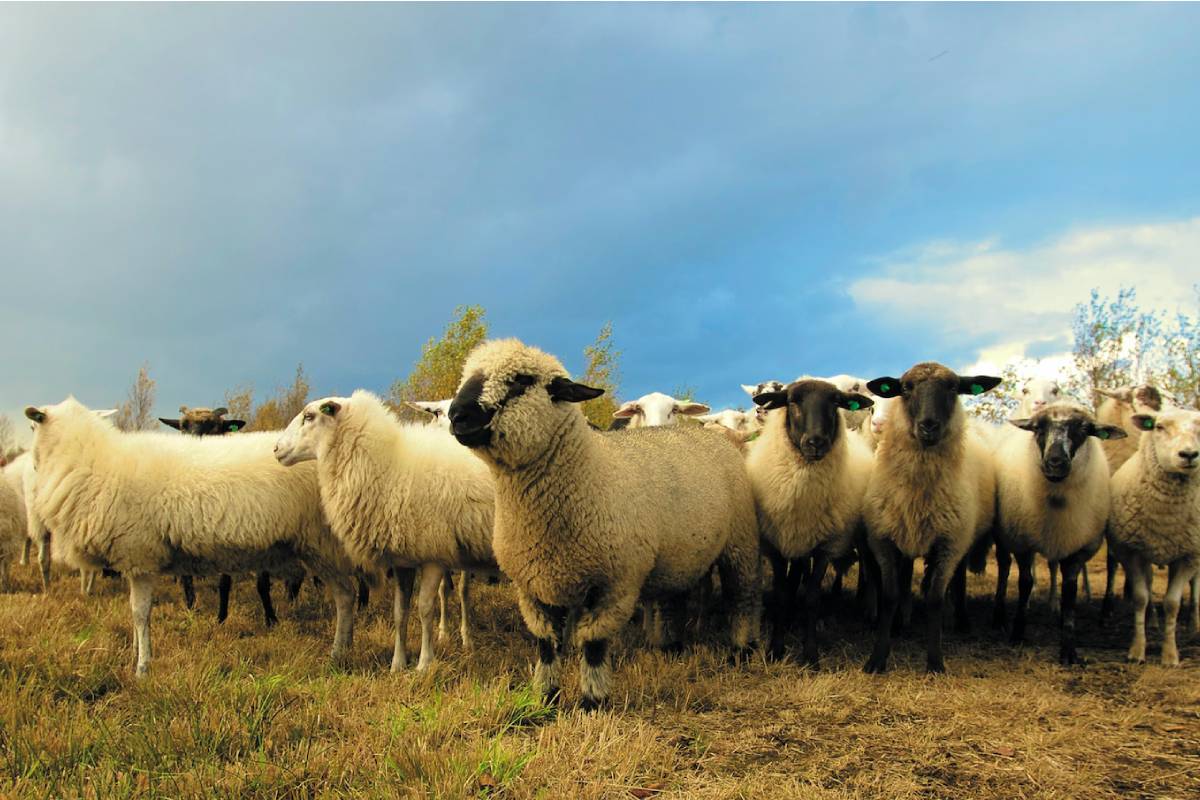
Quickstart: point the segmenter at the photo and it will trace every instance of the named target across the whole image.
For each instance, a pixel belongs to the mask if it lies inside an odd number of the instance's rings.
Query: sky
[[[460,304],[482,304],[494,335],[519,336],[583,370],[583,348],[610,319],[621,355],[622,400],[687,385],[714,408],[747,403],[738,384],[810,374],[894,375],[927,358],[961,369],[1021,355],[1049,359],[1068,350],[1071,309],[1094,287],[1108,293],[1133,284],[1143,302],[1195,310],[1200,259],[1200,5],[848,5],[3,5],[0,21],[0,413],[75,396],[97,408],[119,404],[142,362],[158,382],[158,409],[218,404],[228,388],[251,383],[262,393],[287,382],[301,360],[320,395],[383,389],[407,371]]]

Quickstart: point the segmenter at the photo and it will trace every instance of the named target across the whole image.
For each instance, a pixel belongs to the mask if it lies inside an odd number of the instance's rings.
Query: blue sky
[[[221,6],[0,6],[0,272],[1,412],[74,394],[95,407],[116,405],[144,360],[159,383],[159,410],[218,402],[232,385],[276,386],[303,360],[321,394],[380,389],[405,372],[458,304],[484,304],[495,335],[517,335],[582,368],[582,349],[610,319],[623,357],[623,397],[690,384],[715,407],[746,402],[737,384],[807,374],[884,375],[930,357],[959,367],[1015,354],[1050,355],[1066,348],[1070,308],[1094,287],[1134,284],[1148,303],[1193,305],[1200,269],[1200,5],[473,5]]]

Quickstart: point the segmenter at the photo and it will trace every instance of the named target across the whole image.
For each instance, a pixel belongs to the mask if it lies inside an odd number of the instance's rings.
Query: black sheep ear
[[[158,418],[160,422],[169,427],[179,430],[181,425],[181,419]]]
[[[1037,426],[1036,425],[1031,418],[1025,418],[1023,419],[1009,419],[1008,422],[1020,429],[1028,431],[1035,431]]]
[[[24,413],[29,420],[35,423],[40,424],[44,422],[46,418],[46,414],[35,407],[30,406],[25,408]]]
[[[322,414],[333,417],[340,411],[341,405],[333,401],[326,401],[320,405],[319,410]]]
[[[221,425],[222,433],[236,432],[243,429],[246,423],[242,420],[231,419],[233,420],[222,420]]]
[[[775,391],[773,392],[764,392],[754,396],[752,401],[758,406],[766,410],[771,410],[783,407],[787,404],[787,393],[784,391]]]
[[[1119,426],[1094,423],[1090,427],[1088,434],[1103,440],[1127,438],[1127,433],[1123,427]]]
[[[837,405],[842,408],[851,411],[858,411],[872,406],[873,402],[870,398],[858,393],[848,393],[842,392],[838,398]]]
[[[1002,378],[994,376],[979,375],[975,376],[959,376],[958,394],[975,395],[980,395],[994,388],[1001,383]]]
[[[552,379],[547,387],[548,394],[553,401],[562,401],[575,403],[588,401],[602,395],[604,390],[577,383],[567,378],[559,376]]]
[[[1139,414],[1131,416],[1131,420],[1139,431],[1148,430],[1153,430],[1155,426],[1156,422],[1155,416],[1148,414]]]
[[[872,380],[867,383],[867,387],[870,392],[875,395],[882,398],[890,398],[899,397],[902,393],[900,381],[894,377],[886,376]]]

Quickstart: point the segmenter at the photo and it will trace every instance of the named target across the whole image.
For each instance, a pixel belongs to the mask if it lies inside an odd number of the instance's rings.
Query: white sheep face
[[[405,404],[411,408],[431,415],[432,419],[429,424],[435,425],[442,428],[449,430],[450,424],[448,413],[452,399],[437,401],[410,401]]]
[[[324,445],[333,434],[337,425],[336,414],[350,402],[350,398],[340,397],[327,397],[307,404],[304,408],[289,424],[275,444],[274,453],[278,461],[285,466],[291,466],[303,462],[317,459]]]
[[[1133,422],[1137,429],[1147,433],[1151,438],[1150,449],[1161,468],[1168,472],[1176,474],[1193,474],[1200,468],[1200,411],[1173,408],[1169,408],[1155,414],[1138,414],[1133,416]]]
[[[753,433],[761,429],[761,424],[756,413],[741,411],[733,409],[725,409],[714,413],[698,416],[697,420],[706,424],[715,424],[730,430],[742,433]]]
[[[696,416],[708,413],[710,409],[706,404],[678,400],[663,393],[653,392],[635,400],[626,402],[612,414],[616,418],[630,418],[629,428],[668,426],[677,424],[679,416]]]
[[[1040,378],[1035,378],[1026,382],[1022,388],[1021,402],[1016,417],[1029,417],[1047,405],[1057,402],[1063,398],[1062,392],[1058,382],[1052,379]]]
[[[874,397],[874,404],[871,408],[871,423],[872,432],[877,436],[881,435],[885,427],[890,414],[894,412],[898,398],[884,398]]]

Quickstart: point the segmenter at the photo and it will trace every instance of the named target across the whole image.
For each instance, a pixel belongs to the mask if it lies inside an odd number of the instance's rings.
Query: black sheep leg
[[[262,604],[265,619],[265,623],[268,628],[276,625],[278,621],[271,597],[271,578],[268,572],[264,571],[259,573],[256,583],[256,588]]]

